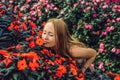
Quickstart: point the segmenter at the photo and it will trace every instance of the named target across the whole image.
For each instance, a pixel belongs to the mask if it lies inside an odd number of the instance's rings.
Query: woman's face
[[[42,37],[44,40],[44,45],[45,47],[54,48],[56,45],[55,39],[55,35],[54,26],[52,22],[47,22],[49,23],[45,23],[47,24],[45,25],[43,30]]]

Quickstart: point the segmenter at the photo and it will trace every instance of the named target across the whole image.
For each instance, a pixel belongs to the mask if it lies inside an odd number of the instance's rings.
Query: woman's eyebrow
[[[53,32],[49,32],[47,33],[54,34]]]
[[[48,33],[50,33],[54,34],[54,33],[49,31]],[[46,32],[46,30],[43,30],[43,32]]]

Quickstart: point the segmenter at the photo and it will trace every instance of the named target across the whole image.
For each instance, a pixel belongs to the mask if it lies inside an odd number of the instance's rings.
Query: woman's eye
[[[55,35],[51,35],[49,36],[53,36]]]
[[[47,33],[42,33],[45,34]]]

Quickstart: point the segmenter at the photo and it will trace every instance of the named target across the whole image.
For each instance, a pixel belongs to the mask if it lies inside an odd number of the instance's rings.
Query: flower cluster
[[[84,74],[80,72],[80,69],[78,69],[75,61],[70,58],[65,58],[57,54],[52,52],[47,49],[43,48],[44,49],[31,51],[25,53],[15,52],[9,52],[6,50],[0,50],[0,79],[2,80],[11,79],[15,79],[17,78],[21,80],[27,79],[26,80],[32,79],[34,80],[47,79],[58,80],[62,79],[64,80],[68,79],[77,80],[84,80]]]

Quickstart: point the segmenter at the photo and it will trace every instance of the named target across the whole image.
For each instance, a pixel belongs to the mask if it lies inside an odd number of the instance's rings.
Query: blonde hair
[[[54,26],[55,32],[56,47],[56,52],[63,56],[69,55],[70,57],[69,50],[70,46],[73,45],[77,45],[81,47],[85,47],[85,45],[81,42],[80,42],[72,36],[70,34],[67,26],[65,22],[62,20],[54,18],[50,19],[46,22],[52,22]]]

